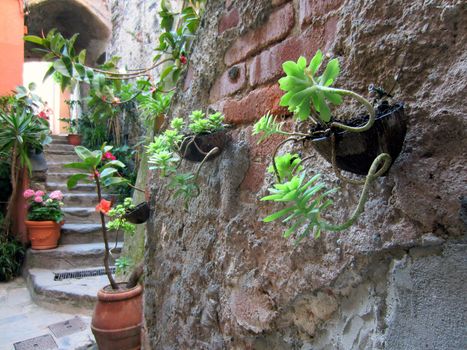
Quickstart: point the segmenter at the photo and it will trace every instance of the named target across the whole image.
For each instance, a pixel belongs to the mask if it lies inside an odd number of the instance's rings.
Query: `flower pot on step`
[[[136,224],[141,224],[147,221],[149,217],[150,213],[150,208],[148,203],[147,202],[143,202],[143,203],[138,204],[134,209],[126,213],[123,217],[125,219],[131,223]]]
[[[133,350],[140,349],[142,318],[142,287],[139,285],[131,289],[112,290],[109,286],[99,290],[97,303],[95,307],[92,319],[91,328],[96,340],[99,350]],[[125,285],[122,282],[121,286]]]
[[[30,221],[26,220],[25,223],[28,230],[28,236],[31,243],[32,249],[40,250],[47,249],[52,249],[58,247],[58,242],[60,235],[61,224],[53,221]]]
[[[67,137],[68,142],[70,145],[77,146],[81,145],[81,136],[77,134],[68,134]]]
[[[406,133],[406,117],[404,111],[403,104],[395,104],[388,112],[381,115],[377,115],[374,124],[369,130],[362,132],[339,132],[335,133],[336,164],[340,169],[361,175],[366,175],[374,159],[381,153],[389,153],[394,163],[402,148]],[[324,157],[328,162],[332,163],[332,144],[331,137],[322,137],[320,138],[312,139],[313,145],[320,155]]]
[[[220,150],[219,151],[210,155],[206,160],[211,160],[217,157],[222,151],[225,146],[228,137],[226,130],[222,130],[214,133],[194,135],[185,137],[185,138],[181,145],[180,149],[180,153],[182,157],[190,161],[199,162],[203,161],[207,154],[216,147]]]

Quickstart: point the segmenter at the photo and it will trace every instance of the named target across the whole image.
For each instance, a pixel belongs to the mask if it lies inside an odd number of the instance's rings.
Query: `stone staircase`
[[[88,314],[92,311],[96,300],[97,291],[108,283],[107,277],[103,274],[90,277],[56,279],[56,274],[79,275],[93,274],[95,270],[103,268],[104,245],[102,235],[99,214],[94,210],[97,203],[97,195],[93,184],[79,184],[74,190],[67,190],[66,183],[69,175],[74,174],[75,170],[63,168],[64,164],[79,160],[74,151],[74,147],[67,144],[66,136],[54,136],[52,143],[45,151],[48,167],[47,178],[45,186],[47,191],[60,190],[64,193],[64,200],[65,223],[62,228],[59,245],[56,249],[46,250],[27,250],[24,272],[30,293],[35,301],[44,306],[65,312],[77,312]],[[112,256],[117,257],[121,250],[123,238],[121,233],[117,244],[115,234],[110,231],[109,238],[111,247],[115,247],[112,251]]]

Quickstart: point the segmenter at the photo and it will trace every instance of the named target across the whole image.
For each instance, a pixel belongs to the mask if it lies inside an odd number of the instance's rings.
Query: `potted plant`
[[[109,281],[109,285],[99,290],[97,303],[93,315],[91,327],[96,339],[99,349],[104,350],[109,349],[134,349],[139,347],[142,321],[142,288],[138,283],[143,267],[141,263],[134,270],[126,283],[116,283],[109,266],[110,250],[108,236],[108,228],[106,224],[106,216],[111,215],[119,220],[115,223],[109,224],[111,229],[125,229],[126,222],[121,217],[121,210],[125,211],[124,207],[112,212],[112,203],[103,198],[102,193],[103,187],[124,183],[125,179],[119,175],[119,170],[126,166],[110,154],[112,146],[103,145],[100,150],[91,151],[82,146],[75,147],[75,151],[81,161],[65,165],[66,168],[78,169],[80,173],[71,175],[66,183],[69,189],[73,188],[81,181],[95,184],[98,198],[96,209],[99,212],[105,249],[103,260],[105,271]]]
[[[63,202],[63,195],[61,191],[54,191],[48,194],[40,190],[27,189],[22,195],[29,203],[27,220],[25,222],[28,232],[28,236],[31,242],[32,249],[51,249],[57,247],[60,236],[60,231],[63,220],[64,214],[62,210]]]
[[[60,118],[59,120],[64,122],[68,124],[67,129],[68,134],[67,135],[67,139],[69,144],[75,146],[79,146],[81,143],[81,137],[78,132],[78,124],[77,119],[72,119],[71,117],[69,118]]]
[[[336,58],[329,62],[320,77],[315,76],[323,60],[323,55],[319,49],[308,66],[305,58],[301,56],[297,62],[287,61],[282,66],[287,76],[279,80],[280,86],[286,93],[281,99],[280,104],[289,108],[294,114],[294,118],[304,122],[312,122],[308,132],[285,131],[283,123],[277,122],[275,117],[269,114],[264,116],[254,125],[253,134],[260,135],[259,143],[275,133],[289,137],[279,144],[273,154],[272,165],[268,170],[275,174],[276,182],[269,190],[270,194],[260,200],[286,203],[288,206],[264,218],[265,223],[280,219],[290,227],[284,232],[284,237],[294,237],[297,242],[311,234],[317,239],[323,231],[340,231],[346,229],[356,222],[363,210],[368,197],[370,185],[377,178],[387,172],[392,163],[392,159],[398,155],[401,149],[405,134],[405,120],[402,103],[391,107],[385,101],[375,109],[370,101],[352,91],[330,87],[339,74],[339,64]],[[331,195],[336,192],[337,188],[327,189],[325,183],[319,181],[321,174],[316,174],[309,179],[304,164],[309,157],[303,158],[298,154],[287,153],[277,157],[278,149],[288,141],[302,142],[312,140],[312,145],[332,163],[337,176],[344,181],[363,185],[359,202],[351,217],[342,224],[331,224],[322,216],[333,203]],[[348,96],[356,100],[366,108],[368,115],[346,123],[332,119],[330,104],[338,105],[343,102],[342,96]],[[347,179],[340,172],[338,166],[358,174],[367,174],[364,180]],[[386,135],[387,129],[395,128]],[[359,140],[359,136],[363,136],[363,140]]]
[[[149,217],[150,213],[150,208],[148,202],[143,202],[135,206],[135,205],[132,204],[128,206],[122,216],[124,219],[133,224],[141,224],[147,221]]]
[[[220,154],[229,138],[226,132],[226,126],[223,122],[225,117],[218,112],[207,115],[203,112],[198,110],[191,113],[189,117],[190,121],[187,126],[182,118],[175,118],[170,122],[170,127],[161,134],[155,137],[153,142],[148,145],[149,164],[152,164],[151,169],[159,170],[162,177],[170,177],[169,188],[175,191],[174,197],[184,197],[186,207],[190,199],[197,196],[199,192],[197,181],[201,170],[206,161],[212,160]],[[190,172],[184,173],[178,172],[183,159],[200,163],[195,173]]]

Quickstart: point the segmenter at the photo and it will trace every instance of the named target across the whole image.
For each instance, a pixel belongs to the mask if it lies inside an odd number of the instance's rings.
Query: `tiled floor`
[[[37,305],[33,302],[26,287],[24,279],[18,278],[13,281],[6,283],[0,283],[0,350],[14,350],[14,343],[35,337],[47,334],[53,335],[49,330],[48,326],[55,323],[68,320],[73,318],[77,315],[73,314],[60,313],[48,310]],[[91,330],[87,327],[85,331],[79,332],[59,338],[54,337],[59,349],[68,350],[86,349],[93,346],[94,340]],[[89,316],[78,315],[88,325],[91,321]]]

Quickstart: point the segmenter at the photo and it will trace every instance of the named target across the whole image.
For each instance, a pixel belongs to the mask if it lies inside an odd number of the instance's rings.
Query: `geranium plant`
[[[289,137],[279,144],[274,152],[269,171],[275,174],[276,183],[269,190],[270,194],[260,200],[285,203],[286,207],[266,217],[265,222],[280,220],[289,227],[284,232],[284,237],[294,237],[297,242],[310,235],[318,238],[322,231],[338,231],[345,230],[357,221],[368,198],[370,184],[389,169],[392,160],[389,154],[381,153],[374,159],[364,180],[353,180],[343,177],[335,166],[335,150],[332,151],[332,162],[337,175],[340,179],[355,184],[362,184],[363,188],[358,205],[349,219],[338,225],[329,223],[323,216],[326,211],[333,203],[332,195],[337,192],[337,188],[328,189],[320,179],[321,175],[317,173],[309,177],[303,163],[311,157],[302,159],[298,154],[287,153],[280,156],[276,155],[280,147],[289,141],[302,142],[312,139],[316,136],[331,135],[333,145],[336,130],[361,133],[370,129],[375,121],[375,108],[368,100],[352,91],[331,87],[340,71],[338,59],[333,59],[329,61],[322,73],[318,76],[319,69],[325,57],[319,49],[308,65],[305,57],[300,57],[297,62],[289,61],[282,64],[286,76],[279,80],[280,88],[286,92],[281,98],[280,105],[288,107],[297,121],[312,123],[309,132],[286,131],[283,122],[278,122],[276,117],[269,113],[264,116],[254,125],[253,134],[260,136],[258,144],[275,134]],[[332,119],[331,106],[342,104],[344,95],[356,100],[366,108],[368,115],[361,125],[350,126]]]
[[[63,193],[60,191],[54,191],[49,194],[39,190],[28,189],[24,191],[23,196],[28,202],[28,220],[33,221],[54,221],[59,223],[64,219],[64,214],[62,209],[63,205]]]

